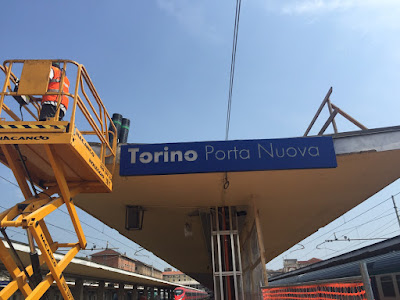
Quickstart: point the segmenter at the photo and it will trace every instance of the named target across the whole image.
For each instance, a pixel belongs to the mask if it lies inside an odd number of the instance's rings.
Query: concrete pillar
[[[73,290],[73,295],[74,299],[79,300],[83,300],[83,279],[81,278],[76,278],[75,281],[75,286]]]
[[[131,300],[138,300],[138,293],[137,286],[133,286],[132,293],[132,295]]]
[[[98,285],[97,294],[97,300],[105,300],[105,283],[102,279],[102,281],[99,281]]]
[[[123,283],[119,283],[119,286],[117,294],[118,296],[118,300],[125,300],[125,294],[124,285]]]
[[[15,299],[18,300],[23,300],[24,298],[21,292],[19,291],[18,291],[13,295],[15,295]]]
[[[55,299],[55,293],[56,295],[55,290],[56,288],[54,287],[50,287],[45,294],[48,299]],[[21,299],[23,299],[22,297]]]
[[[154,287],[150,287],[149,289],[150,293],[150,295],[148,299],[150,300],[154,300],[155,299],[154,294]]]
[[[171,289],[167,289],[166,291],[165,289],[166,297],[164,298],[168,299],[172,299],[171,295],[172,297],[172,294]]]
[[[114,288],[111,283],[108,283],[107,285],[106,283],[104,295],[104,300],[112,300],[112,293]]]
[[[361,262],[360,263],[360,269],[364,285],[364,289],[366,293],[366,299],[368,300],[372,300],[374,299],[374,295],[373,293],[369,275],[367,266],[364,260]]]
[[[85,300],[89,299],[89,292],[86,286],[86,289],[84,285],[83,290],[83,299]]]
[[[147,285],[146,287],[145,285],[143,289],[143,295],[147,298],[145,299],[149,299],[148,294],[149,294],[148,289]],[[139,299],[141,300],[140,296]]]

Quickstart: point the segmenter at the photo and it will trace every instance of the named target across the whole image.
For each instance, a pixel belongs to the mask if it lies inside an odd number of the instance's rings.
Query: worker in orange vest
[[[33,101],[41,101],[41,109],[39,119],[41,121],[45,121],[50,118],[54,117],[57,109],[57,102],[60,95],[45,95],[41,98],[37,98],[31,97]],[[59,92],[61,80],[62,72],[60,68],[60,63],[56,62],[53,62],[51,67],[49,79],[48,92]],[[61,100],[60,107],[59,120],[62,120],[67,110],[68,106],[69,96],[63,95]],[[64,75],[63,90],[64,93],[69,93],[69,87],[70,83],[68,78]]]

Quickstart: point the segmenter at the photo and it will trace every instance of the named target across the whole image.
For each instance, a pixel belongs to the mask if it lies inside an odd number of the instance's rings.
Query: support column
[[[149,291],[149,287],[148,286],[144,286],[143,289],[143,294],[146,298],[146,299],[150,298],[148,297]],[[141,299],[140,296],[139,299]]]
[[[366,299],[369,300],[373,300],[374,298],[374,297],[371,284],[367,266],[364,260],[363,262],[360,262],[360,269],[364,286],[364,289],[366,293]]]
[[[149,288],[150,294],[149,300],[154,300],[155,299],[154,296],[154,287],[151,287]]]
[[[73,291],[74,291],[73,293],[74,299],[79,300],[83,300],[83,279],[81,278],[76,278],[75,281],[75,287]]]
[[[46,292],[45,295],[46,295],[48,299],[55,299],[55,291],[54,287],[51,286]]]
[[[103,281],[99,281],[98,285],[97,294],[97,300],[105,300],[105,281],[101,280]]]
[[[117,294],[118,296],[118,300],[123,300],[125,299],[124,295],[125,296],[124,284],[123,283],[119,283],[119,286]]]
[[[133,286],[132,292],[132,296],[131,300],[138,300],[138,293],[137,286]]]
[[[87,287],[84,286],[83,289],[83,299],[85,300],[89,299],[89,292],[87,288]]]
[[[268,277],[266,269],[265,252],[263,237],[262,233],[262,229],[261,227],[259,213],[257,205],[254,199],[253,200],[253,206],[255,219],[255,223],[257,231],[259,249],[261,262],[263,277],[263,282],[265,286],[268,286]]]
[[[21,292],[19,291],[18,291],[13,295],[15,295],[15,299],[18,300],[23,300],[24,298]]]
[[[115,292],[115,288],[113,283],[108,283],[106,287],[105,294],[105,300],[113,300],[113,293]]]
[[[263,239],[262,229],[260,223],[259,211],[257,205],[257,201],[262,201],[259,199],[251,197],[252,204],[247,211],[247,215],[242,229],[240,233],[241,256],[243,257],[242,261],[244,262],[243,270],[244,286],[243,284],[244,299],[257,299],[261,297],[261,287],[267,285],[268,281],[265,264],[265,249]]]

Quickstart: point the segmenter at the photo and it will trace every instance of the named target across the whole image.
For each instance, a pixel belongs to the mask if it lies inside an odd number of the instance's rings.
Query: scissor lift
[[[116,130],[84,66],[73,61],[61,59],[59,60],[7,60],[0,67],[4,74],[5,80],[1,91],[0,104],[0,161],[12,170],[24,197],[25,201],[17,204],[0,214],[0,227],[5,236],[5,241],[0,242],[0,258],[10,274],[12,281],[0,291],[0,299],[9,299],[18,289],[28,299],[40,299],[55,281],[64,299],[74,299],[63,275],[65,269],[81,248],[85,249],[87,243],[72,198],[80,193],[104,193],[112,191],[112,174],[114,170],[117,138],[113,138]],[[44,218],[65,203],[78,240],[71,243],[59,243],[53,240],[47,227]],[[29,121],[22,121],[10,107],[15,103],[12,96],[42,97],[46,95],[57,95],[58,101],[56,116],[46,121],[39,121],[40,104],[32,102],[22,107],[28,113]],[[23,265],[5,232],[6,227],[19,227],[26,229],[31,251],[31,264],[27,266]],[[68,75],[73,87],[73,92],[65,93],[61,89],[57,92],[47,92],[51,64],[56,61],[62,64],[61,88],[65,79],[67,66],[73,68],[75,79]],[[63,95],[69,96],[69,106],[66,118],[69,121],[58,121],[61,99]],[[88,136],[100,144],[100,154],[95,152],[85,138]],[[59,262],[55,259],[54,252],[61,248],[67,248],[68,252]],[[40,273],[40,266],[45,264],[49,271],[43,278]],[[13,67],[22,71],[19,80],[13,71]],[[85,131],[78,131],[76,123],[90,129]],[[40,255],[35,256],[36,246],[40,251]],[[14,92],[16,83],[19,91]],[[9,249],[5,245],[8,239]]]

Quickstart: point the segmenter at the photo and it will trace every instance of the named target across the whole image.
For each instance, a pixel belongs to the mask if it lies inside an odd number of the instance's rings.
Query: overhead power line
[[[337,229],[351,222],[369,212],[373,209],[379,206],[392,199],[390,196],[389,198],[383,200],[367,210],[361,213],[341,224],[330,230],[315,237],[311,240],[306,242],[302,241],[302,245],[306,246],[323,237],[330,233],[335,232],[345,231],[360,227],[366,224],[379,219],[392,215],[392,213],[382,216],[382,214],[386,213],[389,209],[374,218],[368,222],[360,224],[356,226],[349,228],[344,229],[337,231]],[[327,249],[336,252],[341,252],[346,249],[355,247],[358,245],[366,243],[368,241],[364,241],[351,246],[350,246],[338,251],[337,250]],[[271,262],[276,260],[276,259],[280,258],[286,253],[292,249],[291,248],[274,258]],[[318,249],[314,248],[302,256],[306,257]],[[379,230],[375,230],[366,236],[367,237],[372,235]],[[392,196],[396,196],[400,194],[399,191]],[[388,223],[383,226],[389,229]],[[389,234],[385,234],[381,236],[386,236]]]
[[[122,242],[107,234],[101,231],[97,228],[87,223],[82,220],[80,220],[81,223],[100,233],[104,236],[108,237],[108,238],[113,240],[124,246],[126,246],[126,243]],[[69,214],[61,209],[60,207],[59,210],[60,211],[66,215],[70,216],[69,215]],[[102,240],[105,241],[107,240]],[[100,238],[99,240],[101,240]]]
[[[324,236],[330,233],[334,232],[339,228],[346,224],[347,224],[352,221],[369,212],[373,209],[377,207],[390,200],[391,200],[391,197],[388,198],[380,202],[374,206],[352,218],[344,223],[341,224],[332,229],[327,232],[320,235],[316,237],[310,241],[307,242],[303,245],[307,245]],[[395,194],[393,195],[395,196],[399,194],[400,194],[400,192],[399,192]]]
[[[122,242],[107,234],[101,231],[95,227],[81,220],[80,222],[86,226],[98,232],[109,239],[110,239],[126,247],[126,243]],[[60,230],[62,230],[70,234],[74,234],[76,232],[67,229],[48,222],[47,221],[48,225],[49,225]],[[15,183],[0,175],[0,178],[12,185],[19,188],[18,184]],[[94,239],[101,241],[107,242],[109,240],[99,238],[93,236],[85,235],[87,238]],[[69,216],[69,214],[61,209],[60,207],[57,211],[61,211],[64,214],[68,216]],[[5,207],[0,205],[1,208],[6,209],[8,209]],[[26,233],[19,233],[19,232],[16,234],[20,234],[24,235]],[[140,250],[139,249],[138,247],[135,251],[136,251]],[[91,242],[94,244],[96,243]]]
[[[98,232],[104,236],[126,247],[126,243],[122,242],[107,234],[101,231],[95,227],[81,220],[81,223],[89,227]],[[139,255],[135,254],[141,251],[146,249],[142,248],[137,248],[132,250],[136,251],[135,252],[134,256],[146,256],[152,263],[154,265],[156,264],[162,267],[164,265],[147,255]],[[63,231],[69,234],[75,234],[75,232],[48,222],[47,223],[47,224],[53,227]],[[19,188],[19,185],[15,183],[0,175],[0,178],[12,185]],[[12,236],[17,235],[16,234],[26,236],[26,232],[19,232],[11,229],[7,229],[15,234],[12,235]],[[85,235],[87,238],[99,240],[100,241],[109,242],[109,240],[102,239],[97,237]],[[61,209],[60,207],[57,211],[60,211],[66,215],[69,216],[69,214]],[[154,257],[162,261],[162,260],[153,254],[151,253]],[[1,205],[0,206],[1,208],[6,209],[8,209],[7,208]],[[89,250],[95,250],[95,248],[91,249],[86,249]],[[98,251],[102,248],[97,248]],[[92,244],[94,244],[95,245],[96,244],[92,242]]]
[[[13,185],[19,188],[19,186],[15,183],[9,180],[2,176],[0,176],[0,178]]]
[[[241,5],[241,0],[237,0],[236,3],[236,11],[235,18],[234,31],[233,40],[232,55],[231,59],[230,78],[229,88],[228,103],[227,113],[226,124],[226,131],[225,140],[228,140],[230,123],[231,106],[232,98],[232,94],[234,78],[235,64],[236,55],[237,43],[239,25],[239,21]]]

